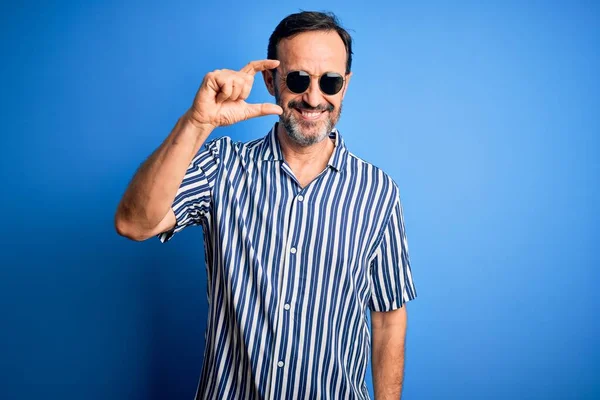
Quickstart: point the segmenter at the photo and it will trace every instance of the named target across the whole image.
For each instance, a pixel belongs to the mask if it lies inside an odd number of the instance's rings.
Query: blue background
[[[193,398],[203,356],[207,306],[202,229],[189,228],[165,246],[154,239],[139,244],[117,236],[112,221],[118,201],[138,166],[165,138],[181,114],[188,108],[205,73],[217,68],[240,68],[250,60],[266,58],[267,38],[283,16],[301,9],[333,10],[355,38],[353,74],[339,127],[351,151],[387,171],[401,187],[411,259],[418,298],[410,303],[404,399],[592,399],[600,397],[599,257],[600,151],[600,8],[597,2],[467,3],[369,2],[351,5],[346,1],[257,4],[251,1],[102,2],[4,3],[0,16],[0,105],[3,232],[0,277],[0,398],[143,399]],[[213,132],[243,141],[263,136],[276,118],[265,117]],[[272,101],[259,78],[250,99],[255,102]]]

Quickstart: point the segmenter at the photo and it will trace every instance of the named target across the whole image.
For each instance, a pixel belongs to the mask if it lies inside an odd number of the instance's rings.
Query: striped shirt
[[[233,142],[228,136],[206,142],[191,162],[172,205],[177,221],[175,229],[158,235],[163,243],[187,226],[201,225],[204,233],[209,311],[205,339],[205,354],[195,399],[369,399],[365,378],[371,343],[366,310],[389,311],[400,307],[415,296],[398,187],[388,175],[348,151],[338,130],[334,129],[328,136],[336,144],[327,166],[308,186],[301,187],[283,156],[275,125],[265,137],[245,143]]]

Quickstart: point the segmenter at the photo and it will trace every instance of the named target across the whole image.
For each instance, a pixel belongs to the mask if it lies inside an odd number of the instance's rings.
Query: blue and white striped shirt
[[[369,399],[365,378],[371,343],[366,310],[387,311],[398,308],[416,296],[412,278],[399,191],[394,181],[378,168],[360,159],[348,151],[339,132],[335,128],[328,136],[335,142],[335,149],[324,171],[303,189],[284,159],[277,136],[276,124],[265,137],[245,143],[236,143],[226,136],[207,142],[191,162],[172,206],[177,220],[175,228],[158,236],[163,243],[187,226],[201,225],[204,230],[209,313],[205,337],[205,354],[196,399]]]

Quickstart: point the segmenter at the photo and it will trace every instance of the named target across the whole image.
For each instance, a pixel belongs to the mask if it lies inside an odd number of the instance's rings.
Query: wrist
[[[191,153],[196,154],[199,149],[209,136],[214,128],[207,124],[196,124],[189,116],[187,111],[178,120],[167,141],[170,145],[178,145],[189,146]]]
[[[194,110],[191,108],[186,111],[182,117],[183,122],[191,128],[195,128],[199,131],[206,132],[211,132],[217,127],[211,124],[201,122],[194,116]]]
[[[205,123],[199,123],[192,115],[192,111],[188,109],[180,119],[181,131],[186,133],[192,136],[197,140],[202,140],[206,139],[215,128],[213,125]]]

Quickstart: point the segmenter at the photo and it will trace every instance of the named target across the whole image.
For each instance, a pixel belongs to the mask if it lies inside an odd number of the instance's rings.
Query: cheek
[[[335,112],[338,112],[341,106],[342,101],[342,97],[340,96],[336,96],[335,98],[329,99],[329,102],[333,105]]]

